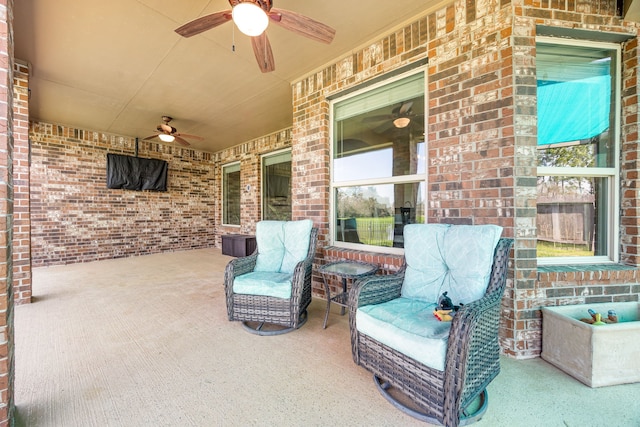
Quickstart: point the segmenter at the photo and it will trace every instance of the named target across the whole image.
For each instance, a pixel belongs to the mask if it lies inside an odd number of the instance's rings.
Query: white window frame
[[[222,225],[230,227],[241,227],[241,220],[239,218],[240,224],[229,224],[225,222],[226,203],[225,196],[225,182],[227,174],[225,171],[225,169],[236,166],[238,166],[241,175],[241,166],[239,161],[223,164],[222,167],[222,174],[221,181],[222,185],[221,190],[221,199],[222,205],[221,203],[222,210],[221,214],[222,218]],[[241,200],[239,200],[240,206],[241,208]]]
[[[260,167],[261,181],[260,195],[261,199],[260,203],[261,209],[261,219],[265,220],[264,219],[264,198],[265,200],[264,189],[265,184],[264,181],[264,171],[266,158],[267,159],[271,157],[276,156],[283,154],[288,153],[292,159],[291,152],[292,152],[291,148],[286,148],[284,149],[278,150],[261,155]],[[290,207],[292,211],[292,204]],[[291,199],[292,202],[292,196]]]
[[[330,101],[330,127],[329,131],[330,139],[330,159],[329,218],[330,245],[347,249],[389,254],[404,254],[404,248],[388,247],[338,241],[335,239],[336,233],[336,205],[335,196],[337,188],[360,186],[367,186],[389,184],[401,184],[422,183],[425,189],[425,197],[423,209],[426,221],[428,217],[428,206],[427,202],[428,188],[428,149],[427,130],[428,94],[427,67],[423,66],[390,78],[362,89],[353,92]],[[334,105],[346,100],[413,75],[424,73],[424,127],[425,131],[424,140],[425,145],[424,174],[419,174],[396,176],[381,178],[334,182],[334,175]]]
[[[620,101],[622,73],[621,66],[621,44],[570,39],[562,39],[554,37],[536,36],[536,43],[593,48],[599,48],[616,51],[615,88],[613,97],[614,109],[613,128],[610,133],[615,146],[614,151],[614,167],[609,168],[601,167],[537,167],[537,176],[550,176],[603,177],[608,178],[608,225],[606,245],[608,256],[575,257],[537,257],[538,265],[605,264],[619,262],[619,252],[618,247],[619,243],[620,185],[619,173],[620,167],[620,138],[621,116],[621,105]]]

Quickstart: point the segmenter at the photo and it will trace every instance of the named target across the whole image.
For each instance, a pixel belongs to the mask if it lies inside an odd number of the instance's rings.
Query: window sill
[[[612,271],[619,271],[636,270],[637,267],[620,264],[615,264],[590,264],[568,265],[553,265],[539,266],[537,267],[538,273],[553,273],[576,272]]]

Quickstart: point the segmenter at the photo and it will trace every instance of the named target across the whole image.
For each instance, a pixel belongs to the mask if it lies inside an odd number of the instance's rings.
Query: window
[[[240,225],[240,198],[241,194],[240,171],[240,163],[236,163],[223,166],[223,175],[222,179],[223,193],[222,197],[223,205],[223,224],[228,225]]]
[[[618,45],[606,43],[590,43],[539,37],[536,48],[538,125],[537,160],[537,230],[538,236],[537,253],[539,264],[617,262],[618,195],[618,152],[619,104],[620,49]]]
[[[284,152],[274,153],[262,157],[262,218],[265,220],[291,220],[291,152],[288,150]]]
[[[332,199],[331,214],[333,219],[330,225],[333,244],[339,246],[388,252],[400,252],[403,247],[403,226],[410,223],[423,223],[425,219],[424,203],[426,188],[425,117],[425,79],[423,70],[412,75],[400,77],[333,102],[331,111],[332,115]]]

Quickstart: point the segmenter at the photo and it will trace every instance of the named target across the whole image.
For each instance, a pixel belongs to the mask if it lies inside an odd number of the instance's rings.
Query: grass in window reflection
[[[537,245],[537,257],[571,257],[594,256],[594,250],[589,250],[587,245],[583,244],[559,243],[538,240]]]

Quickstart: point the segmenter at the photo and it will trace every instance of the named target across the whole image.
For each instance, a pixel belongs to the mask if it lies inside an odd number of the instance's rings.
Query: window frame
[[[426,66],[421,66],[408,71],[382,80],[364,88],[350,92],[342,96],[337,96],[329,101],[329,154],[330,168],[329,203],[329,244],[340,248],[363,251],[388,254],[404,255],[404,248],[369,245],[361,243],[351,243],[336,240],[337,227],[336,208],[336,192],[338,188],[392,184],[423,184],[425,193],[422,209],[424,213],[425,223],[428,216],[428,205],[427,201],[428,191],[428,134],[427,129],[428,117],[428,75]],[[424,173],[378,178],[343,181],[336,182],[334,176],[334,157],[335,153],[334,128],[335,124],[334,115],[335,105],[342,102],[403,79],[423,73],[424,115],[424,142],[425,146],[424,165]]]
[[[260,191],[261,203],[260,202],[261,210],[261,219],[265,220],[264,216],[265,210],[265,202],[266,200],[264,192],[265,190],[265,166],[266,159],[288,153],[293,169],[292,152],[292,148],[286,148],[284,149],[278,150],[267,153],[261,155],[260,161],[261,185]],[[290,213],[290,217],[292,217],[292,194],[290,194],[289,207]],[[291,179],[293,179],[293,170],[291,174]]]
[[[608,217],[607,238],[605,243],[607,255],[571,257],[537,257],[537,265],[567,265],[590,264],[606,264],[619,262],[619,228],[621,207],[620,202],[620,166],[621,94],[622,68],[621,44],[613,43],[560,38],[547,36],[536,36],[536,49],[539,44],[600,49],[613,51],[616,60],[613,83],[615,87],[612,93],[612,100],[613,124],[610,130],[611,139],[614,144],[613,155],[614,167],[568,167],[536,166],[536,178],[542,176],[571,176],[593,178],[606,178],[608,182],[607,195],[607,213]],[[536,82],[537,80],[537,65],[536,67]]]
[[[240,174],[240,179],[239,186],[240,190],[238,203],[240,208],[239,210],[241,213],[241,195],[242,191],[241,186],[241,165],[240,161],[235,161],[222,165],[222,173],[221,182],[222,186],[221,190],[222,224],[223,226],[234,227],[241,227],[241,223],[242,221],[240,217],[238,219],[239,223],[235,224],[227,223],[227,218],[225,218],[227,210],[226,203],[227,203],[226,196],[225,185],[227,178],[228,173],[236,172],[237,171],[226,172],[226,169],[237,166]]]

